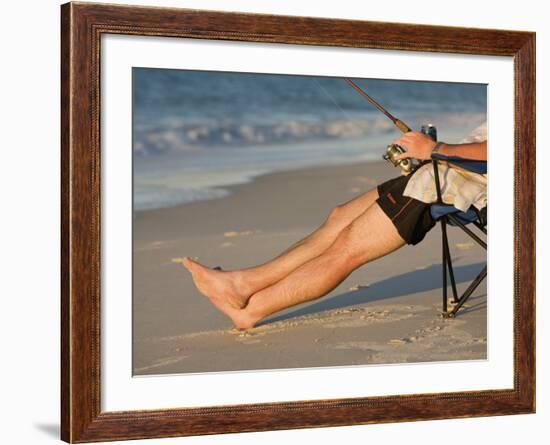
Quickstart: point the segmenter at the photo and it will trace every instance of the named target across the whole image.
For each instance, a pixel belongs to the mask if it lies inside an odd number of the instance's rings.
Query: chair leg
[[[457,292],[456,285],[450,252],[447,233],[447,221],[445,217],[440,220],[442,235],[442,287],[443,295],[442,314],[448,314],[448,300],[447,269],[450,278],[453,297],[452,301],[453,305],[459,301]]]
[[[442,267],[443,275],[443,309],[442,314],[444,318],[453,318],[459,310],[487,275],[487,265],[483,269],[459,298],[458,296],[452,263],[447,233],[447,219],[444,217],[440,220],[442,233],[442,252],[443,262]],[[448,311],[447,269],[450,278],[453,295],[452,303],[455,305],[451,311]],[[486,243],[469,230],[462,224],[458,222],[457,226],[461,228],[475,239],[480,245],[486,249]]]
[[[452,258],[450,252],[447,231],[447,225],[446,227],[447,221],[441,221],[445,223],[442,226],[442,243],[445,250],[445,255],[447,260],[443,267],[448,267],[449,277],[451,282],[451,286],[453,295],[452,303],[454,304],[458,302],[458,296],[452,263]]]
[[[466,290],[463,294],[458,301],[458,303],[454,306],[452,310],[443,314],[444,318],[451,318],[455,316],[457,312],[468,299],[475,290],[487,275],[487,266],[485,266],[475,279]]]
[[[487,243],[480,238],[463,224],[452,213],[444,216],[440,219],[442,234],[442,267],[443,307],[442,315],[447,318],[454,317],[456,313],[466,301],[486,276],[487,272],[487,265],[485,267],[462,295],[459,299],[457,293],[456,285],[450,252],[446,228],[447,222],[452,223],[459,227],[482,247],[487,251]],[[443,204],[439,178],[438,165],[437,159],[432,160],[437,197],[437,204]],[[450,277],[453,294],[453,298],[452,303],[456,305],[448,312],[447,283],[447,269]],[[487,236],[487,229],[481,225],[481,218],[478,213],[480,223],[474,222],[474,225]]]
[[[443,314],[447,313],[448,308],[447,307],[448,303],[447,292],[447,270],[448,258],[447,256],[448,252],[446,248],[446,243],[447,239],[446,234],[446,221],[443,217],[440,222],[441,226],[442,234],[442,285],[443,297],[442,308]]]
[[[451,222],[452,221],[456,226],[460,228],[467,234],[482,247],[486,250],[487,250],[487,245],[486,241],[484,241],[473,232],[469,229],[453,215],[447,215],[447,216]]]

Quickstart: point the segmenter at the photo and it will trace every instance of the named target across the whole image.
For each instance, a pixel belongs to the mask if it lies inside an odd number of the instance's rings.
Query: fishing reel
[[[401,169],[402,175],[407,175],[411,173],[413,169],[413,164],[412,159],[408,158],[397,160],[395,159],[397,155],[404,153],[407,151],[399,145],[395,144],[391,144],[387,146],[386,152],[383,156],[383,159],[387,161],[395,167],[399,166]]]
[[[418,167],[419,163],[417,159],[408,158],[397,160],[395,159],[398,155],[407,152],[404,148],[397,144],[391,144],[386,147],[386,152],[383,156],[383,159],[387,161],[395,167],[399,166],[401,170],[402,175],[408,175]],[[435,141],[437,140],[437,131],[435,126],[429,124],[427,125],[422,125],[420,131]]]

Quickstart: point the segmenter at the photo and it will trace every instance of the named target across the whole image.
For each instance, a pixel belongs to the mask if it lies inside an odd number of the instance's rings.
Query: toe
[[[188,257],[183,257],[182,259],[182,263],[185,268],[191,272],[191,270],[193,266],[193,261]]]

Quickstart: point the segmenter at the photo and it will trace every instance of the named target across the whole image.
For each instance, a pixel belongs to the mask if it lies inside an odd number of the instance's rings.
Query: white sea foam
[[[263,145],[250,145],[230,147],[222,146],[198,149],[196,147],[174,148],[160,154],[134,157],[134,211],[151,209],[169,207],[190,202],[221,198],[229,193],[227,187],[252,181],[255,177],[272,172],[324,165],[340,165],[359,162],[380,160],[387,144],[400,135],[396,132],[373,132],[368,139],[358,138],[332,139],[306,142]],[[447,142],[456,142],[478,125],[485,115],[480,115],[474,118],[470,115],[468,119],[455,116],[445,121],[438,129]]]
[[[150,122],[134,125],[134,153],[138,156],[156,155],[174,152],[182,152],[213,147],[235,147],[289,144],[312,141],[341,140],[376,137],[385,134],[390,134],[395,130],[391,122],[383,116],[369,116],[350,119],[334,119],[322,121],[300,120],[295,119],[265,123],[244,123],[239,120],[212,120],[191,123],[173,118],[157,123],[154,127]],[[444,113],[437,116],[438,125],[463,126],[473,122],[481,122],[484,118],[484,113]],[[428,117],[420,115],[408,117],[407,121],[413,123],[430,121]]]

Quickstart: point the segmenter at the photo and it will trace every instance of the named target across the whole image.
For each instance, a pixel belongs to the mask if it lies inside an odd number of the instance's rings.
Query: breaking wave
[[[358,118],[356,119],[337,119],[321,122],[290,120],[267,124],[242,123],[233,121],[217,121],[205,123],[166,122],[156,126],[146,125],[140,127],[136,125],[134,136],[134,154],[145,156],[213,147],[239,147],[281,144],[315,141],[360,139],[394,133],[395,129],[391,121],[384,118],[378,119]],[[449,125],[454,126],[481,122],[485,116],[480,113],[463,113],[461,114],[450,114],[438,117],[438,125]],[[410,118],[415,122],[430,122],[421,116]]]

